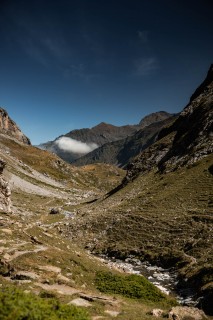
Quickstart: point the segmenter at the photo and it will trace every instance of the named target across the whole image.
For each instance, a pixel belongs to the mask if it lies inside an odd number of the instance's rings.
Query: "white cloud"
[[[86,143],[67,137],[61,137],[55,141],[56,146],[64,151],[69,152],[71,152],[81,154],[86,154],[92,151],[97,148],[98,148],[98,145],[94,143]]]
[[[148,75],[154,71],[158,68],[157,60],[153,57],[148,57],[150,58],[142,58],[135,61],[135,75],[142,76]]]

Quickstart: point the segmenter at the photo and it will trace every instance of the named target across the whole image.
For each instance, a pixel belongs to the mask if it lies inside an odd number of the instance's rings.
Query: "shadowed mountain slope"
[[[159,131],[165,126],[174,121],[176,116],[171,116],[171,114],[169,118],[166,112],[167,117],[165,120],[157,121],[148,125],[145,125],[150,122],[151,118],[149,118],[149,121],[142,121],[143,125],[143,129],[138,130],[135,134],[124,139],[113,142],[107,143],[84,156],[81,157],[73,162],[73,164],[78,166],[93,163],[107,163],[116,165],[120,167],[124,167],[131,159],[137,155],[144,149],[156,141]],[[158,119],[156,115],[156,119]],[[152,120],[154,121],[153,117]]]
[[[45,149],[57,154],[61,158],[70,163],[80,158],[91,151],[100,147],[102,148],[97,152],[97,156],[94,154],[95,158],[99,158],[99,154],[102,154],[102,149],[104,154],[108,153],[102,147],[102,146],[111,142],[120,141],[120,142],[114,144],[111,151],[115,154],[119,151],[116,150],[120,148],[125,141],[123,140],[137,132],[139,129],[144,128],[149,125],[156,122],[169,118],[172,115],[164,111],[160,111],[149,115],[142,119],[139,125],[134,125],[116,126],[109,124],[103,122],[92,128],[91,129],[87,128],[72,131],[55,139],[56,140],[39,145],[39,148]],[[94,161],[97,162],[116,163],[115,158],[107,161]],[[90,164],[95,162],[86,160],[81,162],[81,165]],[[76,144],[81,148],[84,148],[79,152],[76,148]],[[110,148],[107,144],[106,148],[107,150]],[[103,158],[107,158],[104,155]],[[80,141],[80,146],[78,144]],[[86,150],[83,149],[86,147]],[[75,164],[77,165],[77,161]]]
[[[212,66],[199,94],[193,95],[189,103],[174,122],[160,131],[155,142],[143,151],[132,161],[127,166],[127,174],[122,183],[103,198],[84,208],[82,207],[77,221],[73,220],[65,234],[75,239],[76,231],[83,244],[92,251],[123,259],[136,257],[143,261],[148,261],[167,268],[173,268],[178,271],[179,279],[178,286],[191,291],[198,304],[209,314],[213,314],[212,306],[213,292],[212,282],[213,278],[213,264],[212,255],[213,239],[212,235],[213,197],[213,138],[212,134],[213,108],[213,95]],[[82,235],[79,230],[85,230]]]

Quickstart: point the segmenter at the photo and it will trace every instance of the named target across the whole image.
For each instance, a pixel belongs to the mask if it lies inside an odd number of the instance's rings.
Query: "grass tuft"
[[[34,295],[30,293],[25,293],[17,288],[9,287],[2,287],[0,290],[0,320],[39,320],[56,320],[60,319],[67,320],[90,320],[86,312],[78,307],[61,304],[58,300],[54,299],[45,299]]]

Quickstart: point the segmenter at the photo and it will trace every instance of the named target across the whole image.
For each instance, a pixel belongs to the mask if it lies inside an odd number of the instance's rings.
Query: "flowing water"
[[[125,261],[119,260],[113,257],[101,256],[103,261],[111,267],[119,269],[129,273],[142,275],[146,277],[146,278],[163,292],[172,296],[175,297],[180,304],[190,306],[196,306],[197,302],[195,298],[195,293],[191,288],[183,289],[177,289],[178,282],[178,278],[177,274],[174,269],[170,268],[171,269],[165,269],[161,267],[151,265],[147,262],[142,262],[139,260],[132,257],[125,259]]]

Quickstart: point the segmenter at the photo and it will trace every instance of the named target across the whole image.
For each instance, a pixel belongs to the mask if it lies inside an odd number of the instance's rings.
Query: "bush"
[[[46,299],[39,297],[32,294],[27,294],[16,288],[10,287],[2,287],[0,290],[0,320],[60,320],[88,320],[89,318],[86,312],[80,308],[74,306],[70,306],[61,304],[55,299]]]
[[[141,276],[135,275],[128,275],[126,276],[116,275],[109,272],[99,272],[96,276],[96,285],[98,289],[102,292],[109,293],[120,294],[129,298],[143,299],[155,302],[161,301],[166,299],[166,296],[157,288],[152,284],[145,278]]]

